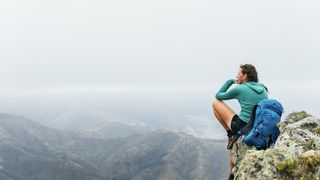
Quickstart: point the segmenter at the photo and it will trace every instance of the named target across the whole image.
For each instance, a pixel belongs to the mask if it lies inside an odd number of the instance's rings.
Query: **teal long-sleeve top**
[[[268,94],[266,90],[265,89],[263,84],[251,81],[246,82],[239,84],[233,88],[229,89],[235,81],[234,79],[229,79],[231,80],[226,81],[216,94],[215,97],[219,100],[223,100],[236,99],[238,100],[240,104],[241,110],[239,114],[239,118],[245,122],[249,122],[252,112],[253,107],[259,102],[264,99],[268,99]]]

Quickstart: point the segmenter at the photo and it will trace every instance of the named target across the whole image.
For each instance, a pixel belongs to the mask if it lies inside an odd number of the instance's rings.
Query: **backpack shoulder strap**
[[[255,105],[253,108],[251,116],[249,122],[242,128],[240,129],[242,130],[239,130],[241,135],[247,134],[253,127],[256,115],[256,112],[258,105]]]

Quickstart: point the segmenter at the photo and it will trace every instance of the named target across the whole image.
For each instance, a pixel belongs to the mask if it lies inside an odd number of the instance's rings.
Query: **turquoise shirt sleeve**
[[[234,83],[235,80],[233,79],[229,79],[231,80],[226,81],[224,84],[215,95],[216,99],[221,100],[225,100],[234,99],[238,96],[239,92],[238,88],[235,88],[228,90],[230,86]]]

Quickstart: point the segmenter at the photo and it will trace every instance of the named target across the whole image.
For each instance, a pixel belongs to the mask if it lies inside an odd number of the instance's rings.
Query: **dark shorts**
[[[238,115],[234,115],[231,122],[231,129],[233,132],[237,132],[243,127],[247,124],[246,122],[240,119]]]

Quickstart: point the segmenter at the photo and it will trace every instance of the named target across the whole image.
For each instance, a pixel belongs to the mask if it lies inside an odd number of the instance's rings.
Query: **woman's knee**
[[[222,101],[218,100],[214,100],[212,104],[213,109],[216,109],[214,110],[218,109],[219,105],[221,105]]]

